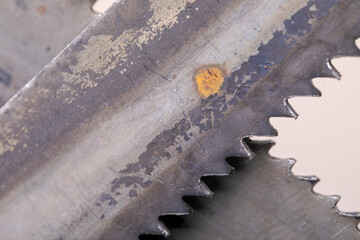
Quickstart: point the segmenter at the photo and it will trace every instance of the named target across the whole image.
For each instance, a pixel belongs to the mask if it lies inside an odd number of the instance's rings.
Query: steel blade
[[[310,82],[313,77],[336,75],[336,71],[329,69],[329,59],[338,56],[353,56],[358,54],[354,40],[360,33],[360,2],[354,0],[324,1],[320,0],[242,1],[205,1],[195,0],[167,1],[163,0],[153,1],[133,0],[118,2],[88,28],[15,96],[0,109],[0,210],[2,214],[0,221],[0,233],[10,239],[24,238],[105,239],[135,239],[142,233],[168,233],[158,221],[158,216],[171,213],[182,214],[179,209],[186,211],[181,198],[185,195],[210,195],[209,191],[199,182],[202,176],[228,174],[232,168],[223,160],[229,156],[247,156],[252,154],[241,139],[251,135],[275,135],[276,131],[270,125],[268,119],[275,116],[295,116],[286,103],[287,98],[299,95],[320,95]]]

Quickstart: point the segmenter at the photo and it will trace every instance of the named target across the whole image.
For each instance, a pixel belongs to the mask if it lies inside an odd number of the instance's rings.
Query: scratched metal
[[[91,6],[95,0],[53,0],[49,1],[43,0],[13,0],[0,2],[0,74],[0,107],[43,68],[63,49],[87,26],[98,16],[91,11]]]
[[[360,240],[360,233],[356,226],[360,220],[360,214],[343,214],[335,207],[340,197],[334,196],[324,196],[313,192],[313,187],[319,179],[315,177],[296,177],[290,170],[295,162],[294,160],[272,158],[268,154],[268,150],[271,144],[252,143],[251,149],[255,151],[256,157],[251,160],[247,158],[240,159],[236,158],[230,160],[231,165],[236,169],[229,177],[214,177],[206,179],[209,186],[215,192],[212,199],[197,198],[196,207],[190,216],[183,217],[179,228],[171,229],[172,234],[169,239],[174,240],[178,239],[201,240],[275,240],[282,239],[305,240],[311,239],[324,240]]]
[[[312,86],[311,79],[315,77],[330,76],[338,77],[327,60],[336,56],[354,56],[359,54],[354,41],[360,34],[360,2],[356,0],[274,0],[270,1],[254,0],[233,1],[167,0],[149,1],[141,0],[117,1],[107,13],[100,17],[13,98],[0,109],[0,213],[0,234],[9,239],[29,238],[36,239],[135,239],[142,233],[168,233],[156,218],[164,214],[186,214],[189,208],[180,200],[183,195],[211,195],[199,178],[205,175],[227,175],[232,168],[223,160],[229,156],[244,156],[249,154],[241,139],[250,135],[275,135],[276,131],[270,126],[268,119],[275,116],[295,117],[286,102],[287,98],[298,95],[320,95],[319,91]],[[197,71],[207,67],[219,67],[226,76],[220,92],[205,99],[200,98],[195,81]]]

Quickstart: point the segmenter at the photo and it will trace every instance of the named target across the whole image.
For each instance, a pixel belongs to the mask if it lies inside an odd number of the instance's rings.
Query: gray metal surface
[[[49,1],[43,0],[10,0],[10,1],[0,1],[0,73],[0,107],[43,68],[93,21],[98,16],[91,11],[91,6],[95,0],[53,0]]]
[[[310,81],[315,77],[338,77],[327,60],[335,56],[354,56],[359,54],[354,41],[360,34],[360,2],[356,0],[281,0],[273,1],[247,0],[239,1],[161,0],[155,1],[134,0],[118,2],[106,13],[93,23],[10,101],[0,109],[0,225],[0,234],[6,239],[136,239],[140,233],[168,233],[156,218],[164,214],[185,214],[189,210],[180,198],[185,195],[209,195],[210,193],[200,181],[202,175],[227,175],[232,168],[223,160],[229,156],[247,156],[249,152],[241,140],[251,135],[275,135],[276,131],[270,126],[268,119],[275,116],[296,117],[286,102],[289,97],[300,95],[320,95]],[[217,66],[225,77],[220,90],[215,94],[205,98],[200,97],[195,77],[198,70]]]
[[[335,196],[324,196],[313,192],[313,187],[318,181],[316,177],[297,177],[291,172],[291,168],[295,162],[294,160],[273,158],[268,155],[268,150],[272,144],[251,143],[251,148],[257,156],[253,159],[240,158],[230,159],[231,165],[235,167],[235,171],[229,176],[208,178],[207,182],[210,188],[214,190],[214,195],[212,199],[199,198],[196,202],[196,206],[191,215],[184,217],[180,228],[170,228],[172,233],[169,239],[208,240],[276,240],[281,239],[306,240],[310,239],[315,240],[360,240],[360,233],[356,226],[360,220],[360,214],[342,214],[336,207],[339,197]]]

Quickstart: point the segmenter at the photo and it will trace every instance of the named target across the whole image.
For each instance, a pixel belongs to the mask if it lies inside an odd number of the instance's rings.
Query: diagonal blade
[[[168,230],[158,222],[158,216],[166,214],[185,214],[190,211],[180,198],[185,195],[210,195],[209,189],[199,181],[202,176],[228,174],[232,168],[223,160],[229,156],[246,156],[251,154],[241,139],[251,135],[275,135],[276,131],[270,126],[268,119],[275,116],[296,117],[286,101],[290,97],[300,95],[320,95],[319,91],[312,86],[311,78],[327,76],[339,77],[328,60],[336,56],[354,56],[360,54],[353,41],[360,35],[360,2],[356,0],[331,0],[215,1],[186,0],[176,1],[160,0],[156,1],[126,0],[118,2],[92,24],[42,71],[0,109],[0,233],[8,239],[34,238],[59,239],[135,239],[142,233],[160,233],[168,235]]]

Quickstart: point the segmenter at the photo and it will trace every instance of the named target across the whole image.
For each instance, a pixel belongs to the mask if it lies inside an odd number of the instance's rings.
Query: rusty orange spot
[[[199,70],[195,78],[198,86],[198,91],[200,95],[201,98],[207,98],[211,95],[218,93],[224,81],[223,72],[218,68],[215,67],[211,68],[206,68]]]
[[[45,14],[46,12],[46,7],[44,6],[40,6],[37,8],[37,12],[41,14]]]

